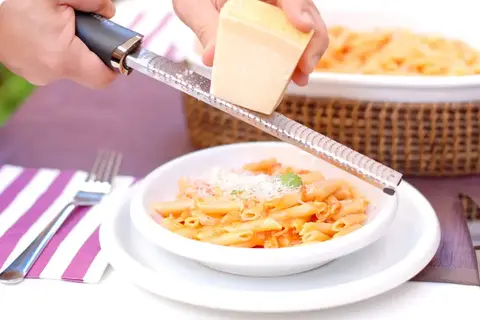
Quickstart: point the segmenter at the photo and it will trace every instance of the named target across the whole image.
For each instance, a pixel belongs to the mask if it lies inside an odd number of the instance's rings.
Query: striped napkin
[[[190,47],[194,36],[190,29],[184,25],[179,18],[175,15],[172,5],[172,1],[131,0],[127,0],[116,3],[116,16],[111,20],[145,36],[142,43],[143,47],[175,61],[180,61],[183,57],[184,47]]]
[[[12,262],[73,197],[87,173],[80,171],[62,171],[51,169],[36,169],[24,168],[8,165],[0,166],[0,271]],[[29,278],[65,280],[74,282],[99,283],[108,265],[100,250],[98,228],[105,216],[119,203],[118,198],[124,196],[134,181],[134,177],[122,176],[117,178],[115,190],[94,208],[77,208],[47,246],[26,277]],[[126,0],[116,4],[117,14],[112,20],[144,35],[143,46],[156,53],[177,61],[183,59],[180,50],[182,43],[192,43],[182,40],[192,36],[191,32],[175,15],[170,1]]]
[[[50,169],[32,169],[6,165],[0,167],[0,265],[2,270],[15,259],[72,198],[88,173],[81,171],[62,171]],[[27,278],[66,280],[75,282],[96,283],[100,281],[108,265],[101,253],[99,244],[98,227],[107,214],[112,211],[112,206],[117,206],[120,198],[124,196],[135,179],[127,176],[120,176],[116,179],[114,191],[109,195],[98,205],[90,208],[77,208],[47,246],[28,274]]]

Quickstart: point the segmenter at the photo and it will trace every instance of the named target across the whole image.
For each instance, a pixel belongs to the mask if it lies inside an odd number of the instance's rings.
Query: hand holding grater
[[[281,140],[296,146],[344,170],[381,189],[388,195],[394,195],[396,188],[402,180],[402,175],[398,172],[355,151],[315,131],[276,112],[266,115],[251,111],[218,98],[210,94],[210,80],[189,69],[181,63],[176,63],[164,57],[158,55],[142,47],[143,36],[98,15],[76,11],[76,35],[109,67],[125,75],[129,75],[133,69],[179,90],[245,122],[260,129]]]

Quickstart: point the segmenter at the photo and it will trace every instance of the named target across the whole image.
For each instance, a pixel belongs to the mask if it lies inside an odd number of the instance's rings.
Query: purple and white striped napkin
[[[86,172],[76,171],[62,171],[51,169],[32,169],[0,164],[0,271],[10,264],[71,199],[86,176]],[[76,282],[95,283],[100,281],[108,265],[100,249],[98,234],[99,225],[108,213],[112,212],[112,206],[117,206],[120,202],[118,197],[123,197],[134,181],[134,177],[117,177],[115,190],[98,205],[91,208],[77,208],[44,250],[26,278],[67,280]],[[117,14],[112,20],[144,35],[143,46],[156,53],[177,61],[181,60],[181,55],[176,44],[183,41],[190,41],[187,29],[175,15],[170,1],[154,1],[136,0],[117,3]],[[187,35],[184,39],[185,31]]]
[[[62,171],[50,169],[27,169],[14,166],[6,165],[0,167],[0,266],[2,270],[22,252],[26,247],[72,198],[88,173],[81,171]],[[134,181],[134,177],[120,176],[116,179],[114,191],[99,204],[90,208],[77,208],[47,246],[26,277],[29,278],[65,280],[76,282],[95,283],[100,281],[108,265],[100,250],[98,231],[99,225],[108,214],[112,212],[113,206],[118,206],[119,200],[124,196]]]

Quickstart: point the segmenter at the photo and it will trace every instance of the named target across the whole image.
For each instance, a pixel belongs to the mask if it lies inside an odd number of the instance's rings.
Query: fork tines
[[[87,178],[87,181],[95,181],[113,183],[113,180],[118,173],[121,165],[122,159],[122,154],[114,151],[106,150],[100,150],[95,160],[92,168]]]

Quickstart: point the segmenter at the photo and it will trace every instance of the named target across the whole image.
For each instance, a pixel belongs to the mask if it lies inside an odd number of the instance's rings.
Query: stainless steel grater
[[[76,12],[76,33],[87,45],[94,52],[110,67],[126,75],[135,70],[177,89],[245,122],[262,130],[283,141],[287,142],[323,159],[336,166],[382,189],[387,195],[393,195],[397,187],[402,180],[402,174],[325,136],[310,129],[303,125],[276,112],[270,115],[265,115],[237,106],[210,94],[210,80],[188,68],[183,64],[174,62],[141,47],[141,41],[143,36],[96,15]]]

